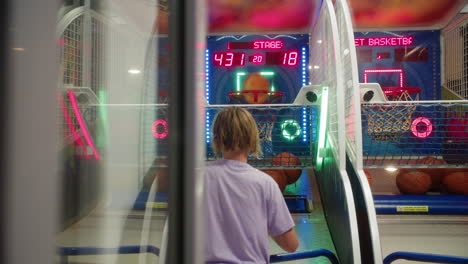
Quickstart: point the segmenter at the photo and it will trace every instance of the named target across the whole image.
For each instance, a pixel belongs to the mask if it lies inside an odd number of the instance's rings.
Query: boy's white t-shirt
[[[270,176],[244,162],[233,160],[223,159],[207,163],[205,176],[205,202],[206,206],[205,239],[205,258],[207,263],[269,263],[269,235],[276,236],[283,234],[294,227],[294,223],[278,185]]]

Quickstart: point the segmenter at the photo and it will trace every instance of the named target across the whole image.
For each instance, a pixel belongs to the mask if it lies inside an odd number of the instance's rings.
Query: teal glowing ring
[[[297,121],[295,120],[290,119],[288,120],[284,120],[281,124],[282,136],[286,139],[290,141],[291,141],[298,137],[301,133],[301,127]],[[293,126],[295,128],[295,132],[293,133],[287,129],[285,129],[289,126]]]

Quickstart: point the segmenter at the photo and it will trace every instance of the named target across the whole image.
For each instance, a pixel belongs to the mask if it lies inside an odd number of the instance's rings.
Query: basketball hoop
[[[228,97],[228,103],[233,104],[271,104],[280,102],[284,95],[284,92],[280,91],[253,90],[244,90],[240,91],[231,91],[227,93]]]
[[[389,104],[383,104],[379,105],[368,105],[364,107],[362,111],[366,114],[368,126],[367,127],[367,134],[375,139],[395,141],[404,133],[411,130],[412,126],[412,115],[416,108],[414,104],[405,105]],[[422,90],[417,87],[381,87],[389,101],[414,101],[412,96],[416,95],[416,101],[418,98],[418,93]]]
[[[275,114],[272,113],[277,109],[266,106],[251,107],[247,106],[246,108],[252,115],[256,121],[259,132],[259,136],[264,156],[273,155],[272,133],[275,121]],[[255,90],[243,90],[241,91],[231,91],[227,93],[229,104],[272,104],[281,102],[285,93],[281,91]]]
[[[421,88],[417,87],[382,87],[382,89],[384,93],[389,101],[414,101],[412,96],[416,95],[415,96],[414,100],[419,100],[419,94],[421,90]]]
[[[273,148],[272,135],[275,123],[276,118],[276,114],[274,113],[276,109],[269,107],[253,107],[247,109],[252,115],[256,121],[259,133],[260,144],[262,148],[263,156],[271,156],[273,153]]]

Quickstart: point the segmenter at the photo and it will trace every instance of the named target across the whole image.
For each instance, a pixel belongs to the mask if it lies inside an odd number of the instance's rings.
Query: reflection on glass
[[[60,259],[65,263],[158,263],[163,231],[166,222],[168,181],[167,164],[167,136],[170,132],[167,125],[167,89],[169,80],[168,39],[159,35],[158,30],[167,30],[168,5],[166,1],[91,1],[64,1],[59,13],[56,42],[59,54],[59,74],[57,98],[59,111],[58,126],[63,139],[57,144],[62,162],[62,191],[60,228],[57,237]]]

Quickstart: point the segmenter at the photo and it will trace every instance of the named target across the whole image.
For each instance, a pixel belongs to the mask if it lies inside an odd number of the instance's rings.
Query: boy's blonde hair
[[[212,145],[216,155],[220,155],[226,151],[247,151],[257,157],[258,157],[262,154],[257,125],[251,114],[243,108],[233,106],[222,109],[216,116],[212,127],[213,140]]]

